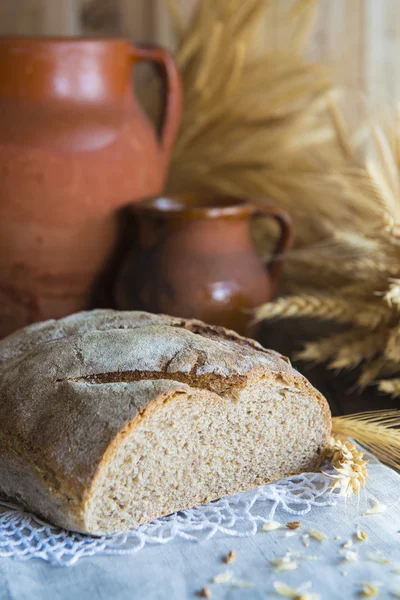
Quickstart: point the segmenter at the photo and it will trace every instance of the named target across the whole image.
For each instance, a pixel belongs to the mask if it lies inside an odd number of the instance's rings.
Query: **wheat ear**
[[[351,437],[371,451],[381,460],[387,464],[400,470],[400,410],[382,410],[378,411],[372,411],[333,418],[333,435],[338,436],[346,436]]]
[[[394,397],[396,397],[400,396],[400,378],[392,378],[394,379],[382,380],[378,383],[378,389],[381,391]]]
[[[346,324],[350,323],[362,326],[369,330],[373,330],[390,320],[393,313],[390,308],[377,303],[371,304],[349,300],[337,296],[309,295],[304,294],[296,296],[288,296],[280,298],[274,302],[265,304],[255,310],[255,319],[257,322],[266,319],[306,317],[317,318],[342,324]]]

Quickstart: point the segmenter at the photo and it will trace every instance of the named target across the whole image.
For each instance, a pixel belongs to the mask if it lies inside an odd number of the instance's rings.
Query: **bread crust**
[[[305,378],[292,368],[288,359],[230,331],[195,321],[145,313],[99,310],[81,313],[56,321],[52,320],[25,328],[0,342],[0,489],[3,495],[17,499],[25,506],[55,523],[70,529],[86,531],[86,508],[96,481],[126,434],[133,430],[140,419],[178,393],[199,389],[213,395],[234,397],[245,386],[261,377],[270,379],[272,385],[295,387],[313,397],[323,413],[326,426],[326,443],[330,435],[331,417],[326,401]]]

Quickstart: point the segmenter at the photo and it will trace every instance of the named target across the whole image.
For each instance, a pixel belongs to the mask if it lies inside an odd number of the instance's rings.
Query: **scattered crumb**
[[[253,582],[239,579],[233,579],[230,581],[230,585],[234,586],[232,587],[243,588],[251,588],[254,586]]]
[[[352,540],[350,539],[348,540],[344,543],[342,544],[342,548],[348,548],[352,547]]]
[[[392,573],[395,574],[400,575],[400,566],[394,566],[393,570],[392,568]]]
[[[273,583],[275,590],[279,595],[289,598],[293,600],[320,600],[320,594],[305,591],[311,587],[311,583],[309,582],[300,586],[296,590],[283,582],[277,581]]]
[[[382,551],[377,551],[375,552],[371,552],[367,553],[367,557],[371,560],[378,563],[383,564],[389,564],[390,561],[388,560]]]
[[[304,560],[310,560],[308,561],[317,560],[321,560],[322,557],[321,556],[313,555],[304,554],[300,554],[299,557]]]
[[[348,574],[348,572],[344,570],[341,570],[342,577],[343,576],[347,576]]]
[[[263,524],[261,528],[262,530],[267,532],[276,530],[282,527],[282,524],[276,521],[268,521],[264,523]]]
[[[288,531],[285,533],[285,537],[291,537],[296,535],[296,532],[294,531]]]
[[[383,584],[379,583],[373,582],[361,582],[360,585],[361,590],[359,596],[367,598],[371,598],[377,596],[379,592],[379,586]]]
[[[277,581],[273,583],[275,589],[278,594],[289,598],[295,598],[296,596],[297,591],[286,584],[283,582]]]
[[[292,559],[289,553],[283,557],[273,559],[271,562],[274,570],[278,572],[283,571],[292,571],[298,569],[298,563]]]
[[[232,563],[236,561],[236,554],[235,550],[231,550],[224,558],[224,562],[230,564],[228,563]]]
[[[358,556],[357,552],[349,550],[345,550],[342,554],[343,560],[347,561],[348,562],[355,562],[358,560]]]
[[[377,502],[369,508],[367,510],[363,515],[363,516],[370,515],[379,514],[385,512],[387,508],[387,506],[382,503],[378,502]]]
[[[335,540],[339,541],[343,538],[342,537],[338,535],[339,536],[335,536]]]
[[[210,589],[206,587],[203,587],[197,594],[197,596],[203,598],[212,598],[212,593]]]
[[[293,530],[300,528],[302,525],[303,524],[299,521],[293,521],[291,522],[287,522],[286,525],[287,528]]]
[[[324,541],[328,539],[325,533],[322,532],[316,529],[310,529],[309,531],[309,535],[314,539],[320,542]]]
[[[212,582],[212,583],[217,584],[225,583],[229,582],[232,578],[233,576],[233,572],[228,570],[227,570],[213,577]]]
[[[310,542],[309,541],[309,536],[310,538],[309,534],[304,534],[302,537],[302,542],[305,547],[308,547]]]
[[[357,528],[357,530],[355,534],[354,533],[354,538],[358,541],[367,541],[368,537],[367,533]]]

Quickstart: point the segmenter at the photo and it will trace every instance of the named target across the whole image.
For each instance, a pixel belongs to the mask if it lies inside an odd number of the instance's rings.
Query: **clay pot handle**
[[[157,46],[148,46],[141,45],[137,46],[133,46],[133,60],[142,60],[154,62],[158,73],[162,78],[164,82],[164,103],[160,136],[161,140],[161,146],[164,153],[169,154],[176,136],[180,120],[182,105],[182,89],[180,75],[174,60],[167,50]]]
[[[271,279],[272,297],[276,294],[279,281],[283,262],[294,243],[295,236],[293,220],[287,212],[273,205],[264,203],[260,206],[255,206],[254,214],[254,218],[268,216],[273,217],[278,223],[280,227],[280,235],[277,241],[270,261],[267,266]]]

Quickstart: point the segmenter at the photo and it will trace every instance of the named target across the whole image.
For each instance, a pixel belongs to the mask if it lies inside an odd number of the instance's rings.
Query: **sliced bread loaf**
[[[319,464],[330,435],[331,421],[327,402],[282,356],[232,332],[199,322],[138,312],[121,312],[102,310],[77,314],[58,321],[49,321],[28,327],[0,341],[0,494],[17,500],[29,509],[61,527],[94,534],[106,534],[127,529],[169,513],[314,468]]]

